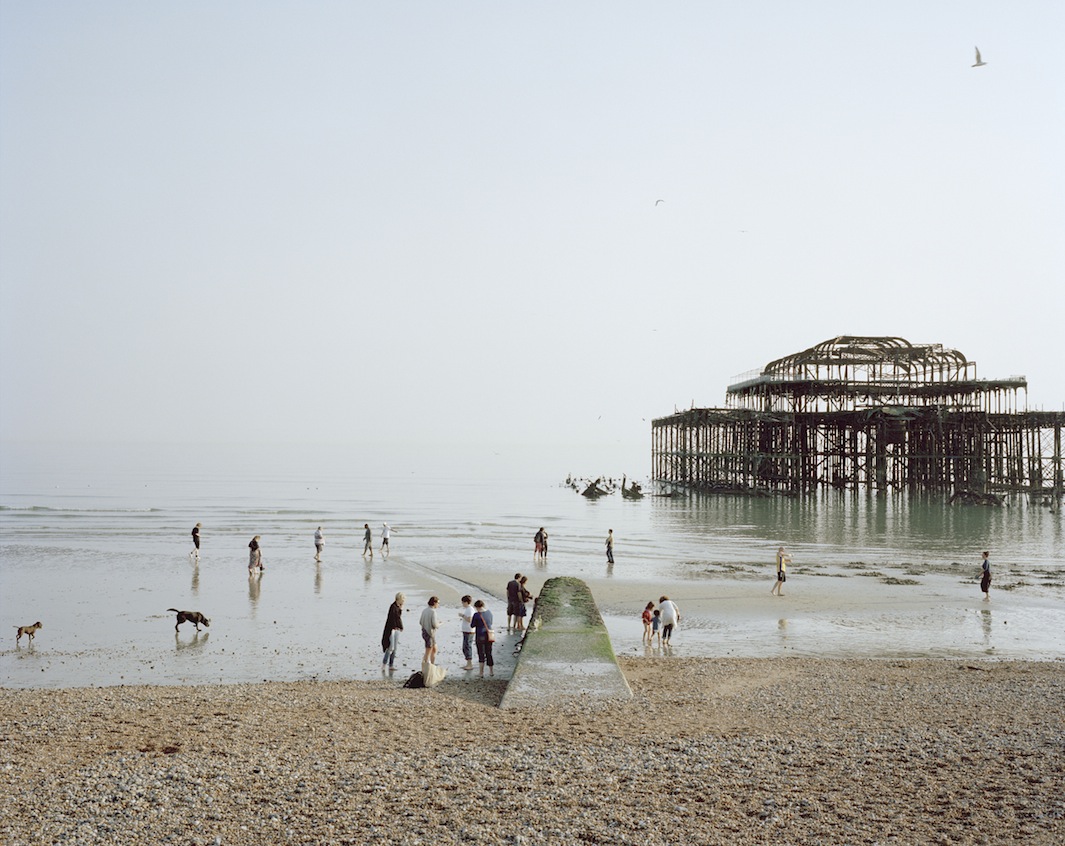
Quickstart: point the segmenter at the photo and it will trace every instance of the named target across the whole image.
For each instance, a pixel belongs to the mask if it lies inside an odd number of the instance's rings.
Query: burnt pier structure
[[[707,491],[760,491],[805,494],[823,487],[979,494],[1025,492],[1060,499],[1064,490],[1062,434],[1065,412],[1029,411],[1026,407],[1027,380],[1022,375],[995,380],[977,379],[975,364],[959,352],[936,344],[913,344],[899,337],[840,336],[767,364],[764,368],[738,376],[727,388],[725,408],[694,408],[652,421],[652,479],[668,486]]]

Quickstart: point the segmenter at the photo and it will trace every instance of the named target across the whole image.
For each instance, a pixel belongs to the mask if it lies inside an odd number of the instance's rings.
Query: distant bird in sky
[[[657,199],[655,203],[655,207],[656,206],[659,204],[664,202],[664,200],[662,199]]]
[[[985,66],[987,63],[983,61],[981,55],[980,51],[978,47],[975,48],[975,54],[976,62],[971,67],[978,67]]]

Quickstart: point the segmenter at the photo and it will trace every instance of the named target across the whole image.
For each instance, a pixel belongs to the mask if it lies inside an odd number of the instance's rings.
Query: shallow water
[[[336,462],[311,474],[297,468],[323,464],[273,459],[268,474],[246,456],[152,453],[123,463],[109,453],[4,461],[0,493],[0,616],[12,639],[0,653],[0,685],[23,687],[375,677],[379,672],[379,640],[386,608],[396,591],[407,592],[410,618],[401,651],[407,671],[421,660],[416,618],[429,591],[450,603],[466,590],[496,601],[514,570],[528,572],[535,586],[551,575],[577,575],[592,584],[618,653],[642,653],[638,609],[667,585],[688,611],[674,644],[674,654],[760,656],[781,654],[1065,658],[1065,563],[1061,515],[1019,499],[1003,509],[949,506],[937,499],[830,493],[807,500],[718,497],[583,500],[537,459],[532,470],[511,466],[471,477],[454,471],[468,460],[404,468],[391,459]],[[774,550],[785,543],[794,557],[787,600],[768,599]],[[392,560],[362,558],[362,524],[370,523],[377,547],[382,521],[394,526]],[[992,603],[981,604],[976,582],[981,549],[991,549],[995,572]],[[176,636],[169,607],[203,610],[214,624],[196,636],[187,623]],[[247,578],[247,542],[261,534],[266,570],[258,580]],[[531,536],[540,525],[547,527],[551,546],[546,566],[533,565]],[[14,627],[39,620],[45,623],[33,646],[15,646]],[[443,657],[456,662],[457,622],[447,620]],[[201,561],[190,560],[190,529],[203,522]],[[323,525],[327,546],[320,566],[313,561],[313,531]],[[606,568],[603,538],[611,527],[616,536],[616,566]]]

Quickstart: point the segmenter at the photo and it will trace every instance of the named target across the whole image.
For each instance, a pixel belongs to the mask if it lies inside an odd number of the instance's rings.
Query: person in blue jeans
[[[472,605],[472,596],[464,595],[461,599],[462,607],[459,613],[462,636],[462,653],[466,661],[465,670],[473,670],[472,658],[475,633],[472,623],[474,612]]]
[[[389,608],[382,637],[383,656],[382,661],[382,670],[387,666],[389,671],[393,671],[398,644],[399,634],[403,630],[402,615],[405,595],[401,592],[396,594],[395,600]]]
[[[493,620],[492,612],[487,609],[483,600],[478,599],[474,604],[474,612],[472,623],[475,633],[475,640],[480,668],[480,677],[484,677],[484,670],[487,663],[490,677],[494,675],[494,660],[492,652],[494,643]]]

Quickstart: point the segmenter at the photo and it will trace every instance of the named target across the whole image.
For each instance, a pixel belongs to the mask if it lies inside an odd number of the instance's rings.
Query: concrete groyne
[[[589,588],[582,580],[570,577],[556,577],[548,580],[541,590],[509,684],[500,703],[501,708],[526,707],[532,705],[582,700],[590,703],[631,699],[632,692],[618,664],[607,631]]]

